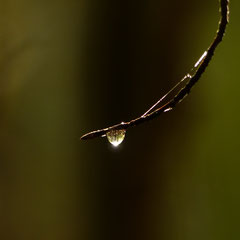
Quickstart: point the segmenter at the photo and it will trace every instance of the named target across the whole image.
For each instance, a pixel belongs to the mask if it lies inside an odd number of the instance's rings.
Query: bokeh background
[[[231,1],[231,18],[224,41],[219,47],[209,67],[188,98],[181,103],[175,110],[163,115],[156,120],[128,131],[125,140],[119,148],[112,148],[105,138],[84,142],[79,140],[80,136],[89,131],[131,119],[140,115],[185,75],[209,45],[215,34],[219,18],[217,1],[197,0],[173,1],[153,0],[128,1],[96,0],[53,0],[43,1],[11,0],[6,1],[0,0],[0,211],[0,238],[6,240],[76,240],[119,240],[127,239],[148,240],[203,240],[236,240],[240,238],[240,188],[240,141],[239,82],[240,36],[240,1]]]

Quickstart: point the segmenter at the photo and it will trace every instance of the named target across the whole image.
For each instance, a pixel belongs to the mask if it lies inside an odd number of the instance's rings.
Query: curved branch
[[[151,111],[161,100],[161,99],[149,109],[146,113],[139,117],[128,122],[124,122],[102,129],[90,132],[82,136],[81,139],[84,140],[92,139],[98,137],[102,137],[106,135],[106,133],[112,130],[119,130],[123,129],[125,130],[131,127],[136,126],[145,122],[153,119],[157,117],[162,113],[167,111],[175,107],[179,103],[189,94],[192,88],[199,80],[209,64],[214,54],[217,47],[222,40],[229,20],[229,0],[220,0],[220,7],[221,17],[218,28],[216,36],[214,40],[208,49],[204,53],[200,59],[198,60],[193,69],[197,69],[193,75],[187,74],[180,82],[186,79],[190,79],[189,80],[186,85],[179,91],[175,97],[168,102],[162,106],[153,111]],[[171,90],[175,89],[178,84]]]

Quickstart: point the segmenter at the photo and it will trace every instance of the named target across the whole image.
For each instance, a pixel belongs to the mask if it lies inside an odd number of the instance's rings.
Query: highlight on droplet
[[[165,108],[164,112],[168,112],[172,110],[174,108],[170,107],[166,109]]]
[[[108,132],[106,134],[108,141],[115,147],[116,147],[121,144],[125,137],[126,130],[122,129],[120,130],[111,130]]]
[[[203,59],[204,60],[208,53],[206,50],[203,54],[194,66],[196,69],[198,67],[201,62],[202,64]]]

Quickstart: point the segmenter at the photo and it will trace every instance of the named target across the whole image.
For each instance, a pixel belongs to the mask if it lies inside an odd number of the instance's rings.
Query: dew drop
[[[206,50],[195,65],[194,67],[197,68],[203,61],[207,55],[208,53]]]
[[[167,112],[172,110],[172,108],[170,107],[166,109],[165,108],[164,112]]]
[[[121,144],[125,137],[126,130],[122,129],[120,130],[112,130],[106,133],[108,141],[114,146],[116,147]]]

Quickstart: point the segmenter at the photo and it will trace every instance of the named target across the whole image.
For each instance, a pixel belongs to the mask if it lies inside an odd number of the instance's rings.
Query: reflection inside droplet
[[[116,147],[120,144],[121,144],[125,137],[126,130],[122,129],[120,130],[112,130],[106,133],[108,141],[114,146]]]

